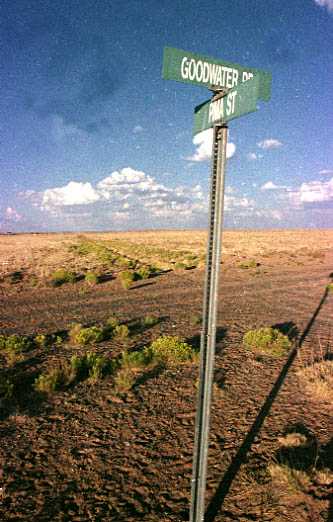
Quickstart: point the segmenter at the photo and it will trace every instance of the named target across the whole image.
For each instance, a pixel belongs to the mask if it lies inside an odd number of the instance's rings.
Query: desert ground
[[[6,521],[114,521],[181,522],[189,519],[189,510],[196,401],[198,386],[198,355],[207,232],[162,230],[120,233],[0,234],[0,519]],[[295,230],[249,231],[226,231],[223,236],[216,353],[207,483],[207,521],[310,522],[333,521],[333,230]],[[258,348],[250,349],[243,343],[246,332],[266,327],[279,332],[290,344],[279,356]],[[152,359],[154,341],[161,338],[184,340],[189,356],[182,359]],[[97,361],[93,372],[86,366],[88,359]]]

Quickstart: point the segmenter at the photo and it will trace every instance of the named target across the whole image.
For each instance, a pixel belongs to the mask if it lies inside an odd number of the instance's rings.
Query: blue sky
[[[204,88],[161,79],[163,47],[170,46],[269,71],[272,75],[272,97],[268,103],[260,101],[258,112],[230,121],[227,172],[225,225],[233,228],[333,227],[333,0],[252,0],[200,0],[130,0],[126,2],[115,0],[2,0],[0,7],[1,60],[0,118],[0,231],[120,230],[150,228],[206,228],[210,169],[211,131],[192,137],[194,107],[209,98],[210,92]]]

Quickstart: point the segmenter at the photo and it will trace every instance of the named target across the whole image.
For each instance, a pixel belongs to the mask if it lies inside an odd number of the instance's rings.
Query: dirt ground
[[[221,272],[217,340],[207,484],[207,522],[251,521],[298,522],[333,521],[333,405],[324,399],[320,401],[308,394],[297,370],[333,354],[333,292],[326,289],[333,277],[333,230],[298,231],[226,231],[223,240],[223,262]],[[116,392],[111,375],[93,384],[85,381],[46,397],[36,394],[32,384],[41,371],[86,350],[65,342],[58,346],[31,349],[22,360],[10,366],[0,352],[0,372],[10,376],[16,384],[14,398],[0,403],[0,519],[7,521],[173,521],[188,521],[198,372],[198,362],[190,362],[140,374],[128,393]],[[151,327],[130,330],[129,339],[112,339],[96,344],[94,350],[113,359],[125,350],[140,349],[161,335],[178,335],[194,346],[199,346],[200,326],[195,319],[201,315],[206,233],[200,231],[160,231],[156,232],[100,234],[28,234],[0,236],[0,334],[36,335],[66,332],[74,322],[90,325],[103,323],[112,315],[130,326],[150,314],[160,317],[159,322]],[[143,260],[161,267],[156,277],[134,283],[129,290],[122,289],[118,275],[119,268],[109,267],[95,256],[77,256],[70,246],[84,240],[97,241],[110,246],[127,259]],[[246,331],[264,326],[274,326],[291,335],[295,347],[284,357],[259,356],[245,349],[241,341]],[[67,267],[81,275],[92,269],[108,275],[100,284],[90,285],[81,277],[74,283],[54,287],[49,284],[50,273],[60,267]],[[280,440],[291,432],[303,435],[307,442],[300,447],[284,448]],[[188,258],[189,252],[196,256],[197,269],[175,270],[177,260]]]

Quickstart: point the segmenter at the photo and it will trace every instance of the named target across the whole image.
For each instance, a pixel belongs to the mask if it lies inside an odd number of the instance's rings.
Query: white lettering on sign
[[[224,97],[220,98],[217,100],[210,103],[209,108],[209,112],[208,117],[210,123],[214,123],[222,120],[226,116],[230,116],[234,114],[236,108],[236,104],[237,90],[229,93]]]
[[[237,90],[232,92],[231,92],[227,95],[226,100],[227,100],[226,115],[228,116],[232,115],[235,111],[235,103],[237,94]]]
[[[233,68],[212,63],[200,60],[196,60],[193,58],[189,59],[188,57],[184,56],[181,62],[181,77],[185,80],[195,81],[199,83],[208,83],[213,86],[224,87],[231,89],[239,84],[239,71]],[[244,82],[254,77],[252,72],[243,71],[241,80]]]

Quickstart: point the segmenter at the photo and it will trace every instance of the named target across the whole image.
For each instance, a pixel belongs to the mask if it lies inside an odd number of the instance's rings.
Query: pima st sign
[[[174,48],[166,47],[164,51],[162,75],[164,79],[178,81],[207,87],[214,90],[223,89],[227,90],[232,89],[242,83],[255,77],[259,78],[258,98],[267,101],[270,99],[271,87],[271,74],[265,71],[249,67],[244,67],[240,65],[206,56],[200,55]]]
[[[256,111],[260,84],[260,80],[257,75],[245,83],[240,84],[229,91],[223,96],[205,102],[195,108],[194,127],[194,135],[203,131],[212,127],[216,124],[222,124],[240,116]]]

